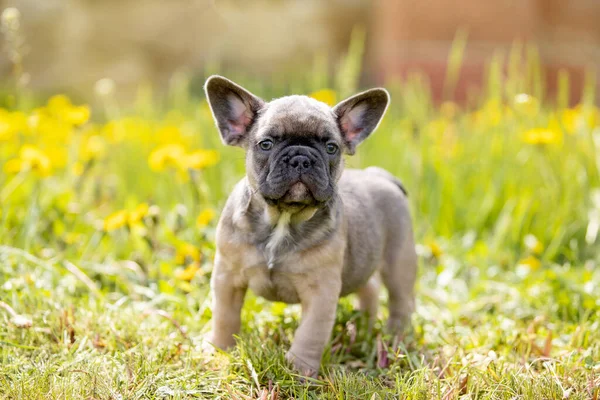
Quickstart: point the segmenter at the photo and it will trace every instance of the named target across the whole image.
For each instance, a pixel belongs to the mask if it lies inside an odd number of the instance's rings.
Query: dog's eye
[[[336,144],[332,143],[328,143],[326,146],[326,152],[329,154],[334,154],[337,152],[338,148],[338,147]]]
[[[267,151],[272,149],[273,145],[273,141],[269,139],[267,139],[260,141],[258,144],[261,149]]]

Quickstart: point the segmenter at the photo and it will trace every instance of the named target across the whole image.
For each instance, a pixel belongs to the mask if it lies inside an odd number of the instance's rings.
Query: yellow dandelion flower
[[[531,234],[529,234],[525,236],[524,241],[525,246],[533,253],[537,255],[541,254],[543,252],[544,248],[543,244],[537,239],[537,237]]]
[[[68,156],[67,148],[63,146],[59,147],[59,146],[54,145],[44,148],[44,154],[49,158],[53,168],[64,168],[67,162]]]
[[[76,126],[82,125],[88,121],[90,117],[90,108],[86,104],[81,106],[73,107],[66,113],[64,117],[67,121]]]
[[[322,89],[311,93],[309,96],[310,97],[331,106],[335,105],[337,96],[335,91],[331,89]]]
[[[585,106],[581,104],[573,108],[568,108],[560,112],[560,122],[564,130],[569,134],[574,134],[579,130],[584,129],[593,129],[598,123],[600,121],[598,117],[599,113],[597,108],[592,106]]]
[[[565,132],[569,134],[573,134],[576,133],[580,112],[579,114],[578,110],[569,108],[561,111],[560,116],[560,122]],[[558,119],[554,116],[555,123],[558,123]]]
[[[152,136],[158,144],[167,145],[177,142],[179,143],[182,142],[182,138],[183,136],[181,130],[178,126],[172,125],[166,125],[157,130],[155,134]]]
[[[112,120],[108,122],[104,126],[102,130],[102,135],[111,143],[118,143],[122,142],[125,138],[126,133],[126,129],[121,121],[116,120]]]
[[[523,142],[534,145],[554,144],[558,144],[562,142],[562,133],[560,130],[556,129],[551,125],[547,128],[537,128],[531,129],[523,133],[522,138]]]
[[[10,112],[4,109],[0,108],[0,141],[7,141],[13,138],[20,132],[25,131],[27,127],[27,119],[25,115],[21,112]]]
[[[175,274],[175,278],[185,281],[191,281],[200,269],[198,263],[192,263],[185,268],[185,269],[177,271]]]
[[[58,94],[60,95],[55,95],[50,98],[47,103],[47,107],[51,112],[58,113],[62,110],[66,108],[71,106],[71,102],[69,98],[65,95],[63,94]]]
[[[128,220],[128,214],[127,210],[120,210],[113,213],[108,216],[104,219],[104,230],[108,232],[116,230],[123,227],[127,224]]]
[[[29,145],[24,145],[21,149],[19,153],[19,159],[21,160],[21,164],[22,170],[31,170],[37,173],[40,177],[45,177],[50,175],[52,170],[52,166],[50,158],[46,154],[36,147]]]
[[[203,169],[214,165],[218,163],[220,157],[219,153],[215,150],[206,150],[200,149],[186,155],[182,165],[187,168],[194,169]]]
[[[179,167],[181,162],[186,156],[184,147],[179,144],[172,144],[160,147],[152,152],[148,158],[148,162],[151,169],[155,171],[161,171],[169,167]]]
[[[85,162],[102,159],[105,155],[107,146],[104,138],[98,135],[93,135],[84,139],[80,151],[80,155],[81,159]]]
[[[201,211],[198,216],[196,220],[196,223],[198,227],[204,227],[208,225],[214,218],[216,214],[214,210],[209,208]]]
[[[535,257],[533,256],[529,256],[520,260],[519,260],[517,264],[520,265],[525,266],[532,270],[536,270],[540,268],[541,266],[541,261]]]
[[[73,133],[72,125],[54,117],[48,113],[48,110],[42,108],[33,111],[27,121],[28,127],[31,132],[37,135],[40,139],[50,143],[56,144],[57,142],[64,143],[69,141]]]
[[[148,215],[149,209],[149,207],[147,203],[140,203],[134,210],[129,212],[128,217],[128,221],[130,225],[133,225],[138,223],[142,221],[145,216]]]
[[[598,126],[600,125],[600,109],[597,107],[593,106],[586,112],[584,112],[584,119],[590,129]]]
[[[176,263],[181,264],[185,264],[189,262],[199,262],[201,258],[201,253],[199,248],[189,243],[184,242],[177,246],[177,250],[176,252],[175,259]]]
[[[10,175],[19,173],[23,169],[22,160],[18,159],[12,159],[6,162],[4,165],[3,169],[6,174],[10,174]]]
[[[433,257],[438,258],[443,254],[443,250],[439,244],[432,240],[428,240],[425,244],[429,249]]]
[[[501,104],[498,100],[493,99],[488,101],[487,101],[485,105],[480,109],[476,111],[472,114],[474,124],[485,128],[498,126],[501,122],[503,117],[503,108]]]
[[[48,111],[54,116],[72,125],[78,126],[83,124],[89,120],[90,114],[90,110],[87,105],[79,106],[74,106],[66,95],[56,95],[49,99],[47,106]]]
[[[36,147],[29,145],[25,145],[20,149],[18,158],[12,159],[5,163],[4,168],[4,172],[11,174],[17,173],[23,171],[32,171],[41,177],[46,177],[50,175],[52,171],[52,163],[50,159],[46,154]]]

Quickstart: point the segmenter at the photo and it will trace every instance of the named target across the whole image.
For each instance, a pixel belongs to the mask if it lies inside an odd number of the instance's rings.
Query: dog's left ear
[[[230,80],[221,76],[213,75],[206,80],[205,87],[205,93],[222,140],[225,144],[234,146],[247,147],[248,132],[251,126],[255,121],[258,111],[265,105],[264,101]]]
[[[371,89],[353,96],[337,104],[333,109],[338,121],[341,132],[346,145],[346,152],[353,155],[357,145],[369,136],[378,126],[390,102],[390,97],[388,92],[382,88]]]

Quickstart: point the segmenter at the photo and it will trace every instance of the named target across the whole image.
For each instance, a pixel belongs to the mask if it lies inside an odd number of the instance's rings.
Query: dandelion
[[[521,259],[517,264],[518,266],[522,266],[531,270],[536,270],[540,268],[541,266],[541,261],[534,256],[528,256],[528,257]]]
[[[522,139],[524,143],[535,145],[558,144],[562,142],[562,135],[561,131],[551,126],[547,128],[536,128],[528,130],[522,134]]]
[[[149,207],[147,203],[140,203],[134,210],[129,212],[128,217],[128,222],[130,226],[136,224],[140,223],[148,214],[149,210]]]
[[[155,171],[161,171],[169,167],[173,167],[175,168],[180,167],[182,161],[186,155],[184,147],[179,144],[172,144],[160,147],[151,153],[148,159],[148,163],[151,169]]]
[[[129,216],[127,210],[120,210],[111,214],[104,219],[104,231],[108,232],[116,230],[123,227],[127,225]]]
[[[91,135],[83,140],[82,145],[80,151],[80,157],[84,162],[88,162],[92,160],[96,160],[100,159],[104,157],[106,152],[106,142],[104,138],[98,135]]]
[[[428,240],[425,244],[429,249],[432,256],[436,258],[439,258],[443,253],[443,251],[440,245],[436,242],[432,240]]]
[[[44,152],[50,160],[53,168],[62,168],[66,166],[68,156],[67,149],[65,146],[52,145],[44,148]]]
[[[310,97],[331,106],[335,105],[337,96],[335,91],[331,89],[323,89],[311,93],[309,96]]]
[[[203,169],[217,164],[220,158],[219,153],[215,150],[206,150],[200,149],[186,155],[185,159],[183,161],[183,166],[192,169]]]
[[[198,216],[196,220],[196,222],[197,226],[201,228],[207,226],[214,218],[216,214],[214,210],[209,208],[201,211]]]
[[[188,282],[192,280],[196,274],[200,269],[198,263],[194,262],[189,265],[184,269],[180,270],[175,273],[175,277],[180,280],[186,281]]]
[[[132,228],[140,224],[150,211],[150,206],[146,203],[141,203],[132,210],[128,210],[126,209],[117,211],[111,214],[104,219],[104,230],[108,232],[127,226]]]
[[[4,109],[0,108],[0,141],[7,141],[12,139],[19,133],[26,130],[27,126],[27,119],[25,115],[21,112],[10,112]]]
[[[586,107],[581,104],[573,108],[569,108],[565,109],[560,112],[560,124],[566,133],[571,134],[575,134],[578,130],[585,129],[593,129],[597,124],[599,120],[598,117],[598,109],[594,107]]]
[[[493,99],[486,102],[484,106],[479,110],[473,113],[473,119],[475,124],[484,127],[495,127],[499,125],[502,121],[503,115],[504,110],[499,100]]]
[[[20,159],[13,159],[6,162],[3,169],[5,173],[10,175],[19,173],[22,169],[22,163]]]
[[[73,132],[72,125],[50,114],[47,108],[38,108],[31,113],[27,121],[27,124],[30,132],[37,134],[38,138],[47,143],[66,143],[71,137]]]
[[[171,144],[175,142],[179,143],[183,143],[183,136],[180,128],[174,125],[166,125],[157,130],[153,136],[156,140],[158,144],[165,145]]]
[[[22,171],[32,171],[41,177],[46,177],[50,175],[52,171],[52,166],[50,158],[46,154],[36,147],[29,145],[24,145],[19,152],[19,157],[8,161],[4,167],[4,171],[8,174],[18,173]]]
[[[189,243],[185,243],[178,244],[175,257],[175,262],[182,265],[191,262],[199,262],[201,258],[201,254],[199,248]]]
[[[529,234],[524,237],[524,243],[527,248],[533,253],[537,255],[541,254],[544,248],[543,244],[537,239],[537,237],[531,234]]]
[[[74,126],[78,126],[88,122],[90,115],[90,110],[87,105],[79,106],[74,106],[66,95],[55,95],[49,99],[47,106],[48,112],[55,117]]]

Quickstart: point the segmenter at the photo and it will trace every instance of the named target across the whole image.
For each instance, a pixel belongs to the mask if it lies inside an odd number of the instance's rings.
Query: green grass
[[[433,259],[424,260],[418,287],[418,302],[414,334],[395,344],[379,333],[379,324],[370,334],[348,300],[341,301],[331,344],[324,357],[321,377],[312,383],[301,383],[283,360],[297,322],[298,308],[269,303],[250,296],[243,312],[244,326],[239,345],[231,354],[205,355],[201,340],[211,313],[207,308],[207,277],[196,278],[190,292],[161,293],[153,283],[145,284],[130,271],[110,264],[86,269],[97,282],[112,277],[116,283],[95,296],[83,282],[60,266],[27,257],[6,247],[0,249],[4,274],[8,278],[2,288],[3,298],[19,312],[32,319],[32,328],[22,329],[4,319],[0,339],[0,392],[4,398],[161,398],[161,393],[173,393],[173,398],[257,396],[261,389],[273,387],[281,398],[455,398],[463,394],[471,398],[587,398],[597,396],[599,383],[600,333],[597,306],[585,307],[586,301],[596,301],[600,273],[584,266],[552,266],[528,273],[521,269],[510,271],[480,260],[461,243],[446,243],[448,250],[439,261],[447,266],[443,268]],[[131,290],[118,289],[120,281],[127,282]]]
[[[25,169],[18,173],[0,172],[0,379],[0,399],[74,398],[105,399],[165,398],[428,399],[476,398],[481,399],[597,399],[600,394],[600,278],[597,236],[600,219],[599,113],[590,83],[579,108],[568,108],[563,99],[570,82],[561,74],[561,91],[555,100],[545,95],[532,49],[524,61],[514,52],[509,56],[508,76],[501,76],[501,54],[490,64],[487,90],[462,108],[452,103],[433,105],[424,78],[416,76],[404,83],[390,83],[393,104],[379,130],[347,161],[350,166],[380,165],[400,177],[409,190],[421,260],[413,332],[397,342],[381,333],[385,309],[371,333],[354,309],[352,297],[341,301],[334,330],[317,380],[304,382],[283,361],[300,314],[298,308],[270,303],[249,294],[243,312],[243,326],[238,345],[231,353],[208,354],[202,341],[211,317],[208,286],[214,253],[214,220],[206,224],[195,219],[206,208],[219,210],[235,182],[243,175],[243,154],[240,149],[223,148],[196,83],[176,82],[161,104],[142,92],[132,109],[122,107],[108,94],[92,112],[92,121],[81,126],[64,121],[72,106],[35,112],[31,93],[16,92],[2,100],[9,110],[22,110],[28,123],[16,127],[11,137],[0,134],[0,166],[17,157],[24,144],[34,145],[53,165],[46,178]],[[329,79],[319,58],[312,72],[289,83],[276,75],[270,83],[239,76],[241,83],[267,98],[294,91],[307,93],[330,85],[340,99],[355,89],[362,47],[354,43],[338,77]],[[218,149],[221,159],[217,165],[197,170],[151,170],[147,160],[152,151],[174,141],[182,144],[186,152],[201,148]],[[136,222],[105,230],[106,217],[124,208],[128,214],[143,202],[151,206]],[[86,157],[91,137],[103,144],[105,150]],[[457,71],[449,71],[446,91],[451,93]],[[452,68],[460,68],[460,53],[452,58]],[[37,125],[31,123],[42,115],[50,117]]]

